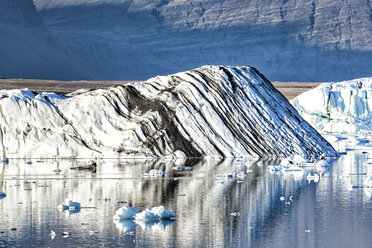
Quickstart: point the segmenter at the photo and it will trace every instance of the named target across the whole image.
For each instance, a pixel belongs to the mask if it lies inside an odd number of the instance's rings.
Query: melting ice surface
[[[372,174],[372,150],[362,149],[349,151],[338,159],[321,164],[303,164],[288,170],[280,165],[280,161],[267,160],[257,161],[229,160],[219,161],[186,161],[182,163],[132,160],[128,161],[104,160],[98,167],[96,172],[70,170],[77,162],[72,160],[58,160],[34,161],[27,165],[25,160],[10,160],[8,165],[0,164],[0,190],[8,195],[0,201],[0,246],[35,247],[91,247],[95,246],[128,247],[138,246],[143,247],[296,247],[369,247],[372,242],[372,191],[362,185]],[[112,220],[116,210],[123,206],[130,206],[140,210],[162,205],[178,216],[173,220],[155,220],[151,221],[129,220]],[[59,211],[57,206],[67,198],[81,203],[80,211]],[[145,178],[141,176],[153,169],[165,171],[164,177],[151,177]],[[171,169],[180,166],[192,167],[192,170],[181,171]],[[344,151],[344,146],[338,142],[349,142],[346,138],[333,144]],[[51,240],[51,230],[56,231],[56,236]],[[62,232],[70,232],[68,237],[61,236]],[[319,180],[310,175],[319,174]]]

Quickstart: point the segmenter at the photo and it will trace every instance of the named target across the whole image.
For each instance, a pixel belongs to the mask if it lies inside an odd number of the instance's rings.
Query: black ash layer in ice
[[[145,82],[121,85],[108,89],[99,89],[91,91],[80,90],[67,97],[49,93],[40,93],[23,90],[0,91],[0,155],[12,157],[136,157],[167,156],[171,155],[192,157],[209,156],[234,157],[259,156],[289,156],[297,154],[304,157],[335,156],[336,152],[329,143],[325,140],[302,118],[281,93],[276,90],[269,81],[254,68],[248,67],[205,66],[193,70],[172,75],[153,78]]]

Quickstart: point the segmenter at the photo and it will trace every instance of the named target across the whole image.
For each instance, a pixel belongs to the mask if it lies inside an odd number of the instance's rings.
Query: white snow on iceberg
[[[302,117],[321,133],[331,132],[332,133],[370,133],[372,130],[372,78],[363,78],[353,80],[334,83],[326,83],[322,84],[316,88],[308,91],[291,100],[292,105],[295,107]]]
[[[60,157],[90,158],[99,157],[165,157],[174,154],[182,154],[186,157],[197,157],[206,156],[221,157],[278,156],[285,157],[299,155],[305,158],[336,155],[335,149],[309,125],[267,79],[254,68],[245,67],[205,66],[193,70],[172,75],[153,78],[145,82],[124,84],[109,89],[85,90],[78,91],[67,97],[62,97],[55,94],[32,92],[28,90],[0,90],[0,152],[3,156],[23,158]]]

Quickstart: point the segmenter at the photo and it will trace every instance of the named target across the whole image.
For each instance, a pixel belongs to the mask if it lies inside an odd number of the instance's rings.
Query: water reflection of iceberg
[[[127,233],[133,231],[139,226],[144,230],[150,230],[148,229],[155,230],[165,230],[167,226],[171,225],[177,221],[172,219],[152,220],[136,220],[128,219],[122,220],[114,219],[113,221],[115,224],[117,229],[121,231],[123,233]]]
[[[138,220],[134,221],[144,230],[147,230],[151,228],[151,229],[156,230],[165,230],[167,226],[171,225],[177,221],[173,219],[165,219],[157,220],[151,219],[153,220],[148,220],[140,219],[142,220]]]
[[[114,219],[113,221],[115,224],[117,229],[118,229],[123,233],[131,232],[132,231],[136,229],[138,225],[134,220],[130,219],[121,220],[117,219]]]

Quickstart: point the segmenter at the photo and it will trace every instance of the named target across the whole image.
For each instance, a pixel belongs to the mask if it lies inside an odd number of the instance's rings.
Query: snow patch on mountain
[[[304,119],[308,121],[315,129],[322,133],[326,132],[337,133],[370,133],[372,129],[372,78],[362,78],[348,81],[327,83],[322,84],[316,88],[308,91],[291,100],[292,105],[294,106]]]
[[[0,90],[0,154],[5,157],[75,157],[79,158],[104,157],[159,157],[180,155],[188,157],[213,156],[220,157],[279,156],[299,155],[308,158],[316,158],[322,155],[335,156],[336,152],[328,142],[324,139],[302,118],[281,93],[261,74],[255,68],[245,67],[204,66],[196,69],[167,76],[159,76],[144,82],[129,83],[108,89],[99,89],[91,91],[80,90],[67,97],[49,93],[33,92],[29,90]]]

